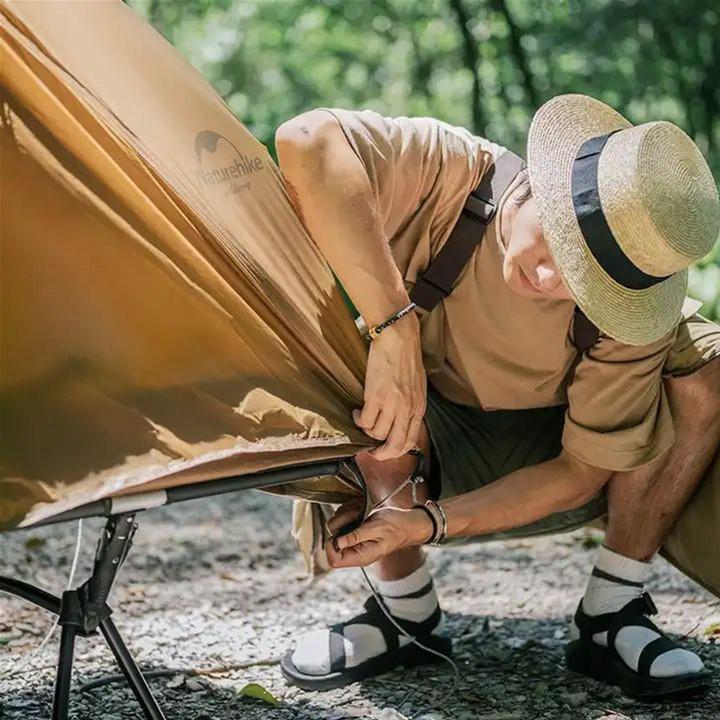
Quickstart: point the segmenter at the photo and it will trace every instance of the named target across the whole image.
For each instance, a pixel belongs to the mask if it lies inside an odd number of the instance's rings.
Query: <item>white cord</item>
[[[58,615],[39,646],[38,646],[12,665],[10,670],[0,673],[0,678],[9,678],[22,673],[27,664],[38,655],[48,643],[57,627],[59,622],[59,615]],[[76,544],[74,555],[68,580],[66,590],[72,589],[80,553],[82,540],[82,519],[78,520]]]
[[[371,512],[379,508],[383,505],[390,500],[414,480],[414,476],[412,474],[402,482],[398,487],[383,498],[374,505]]]
[[[410,642],[426,652],[433,654],[441,658],[450,664],[453,668],[455,689],[457,689],[460,677],[457,665],[452,658],[439,651],[424,645],[399,625],[387,610],[381,597],[373,585],[364,567],[360,569],[371,591],[384,615],[403,636],[410,640]]]
[[[432,654],[441,658],[447,662],[452,666],[454,673],[454,681],[455,689],[457,689],[459,682],[459,670],[456,664],[452,658],[439,651],[424,645],[399,625],[385,607],[384,602],[372,583],[364,567],[359,567],[378,605],[383,613],[396,629],[413,644],[424,651]],[[416,491],[416,484],[425,481],[421,476],[417,476],[413,473],[400,484],[396,489],[373,506],[372,510],[368,513],[368,517],[374,512],[391,499],[405,487],[410,483],[413,483],[413,501],[417,504]]]

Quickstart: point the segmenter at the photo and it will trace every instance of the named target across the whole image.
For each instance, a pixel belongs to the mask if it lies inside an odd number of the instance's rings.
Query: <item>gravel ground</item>
[[[703,698],[672,705],[637,703],[598,683],[567,674],[561,657],[569,619],[582,591],[600,534],[588,530],[530,541],[497,542],[430,551],[430,560],[455,646],[462,679],[455,688],[449,666],[441,665],[396,672],[329,693],[306,693],[286,684],[276,664],[262,664],[207,676],[189,676],[186,671],[276,658],[291,647],[297,632],[354,615],[368,593],[358,570],[339,571],[310,586],[288,533],[290,508],[289,501],[254,492],[173,506],[139,515],[140,527],[112,599],[117,624],[143,669],[178,669],[178,673],[150,681],[169,720],[290,720],[341,720],[345,718],[436,720],[579,720],[670,720],[716,720],[720,714],[720,648],[707,631],[720,617],[720,602],[659,559],[650,585],[665,628],[686,640],[719,675],[715,688]],[[1,597],[0,604],[0,716],[4,720],[49,719],[57,634],[23,674],[6,677],[14,662],[38,644],[51,624],[47,614],[14,598]],[[5,535],[0,542],[0,573],[25,578],[57,593],[65,584],[76,538],[73,524]],[[110,652],[99,638],[79,639],[71,709],[73,720],[122,720],[142,717],[132,696],[121,683],[81,692],[80,686],[116,671]],[[78,577],[83,580],[90,567],[100,520],[86,521]],[[259,683],[279,700],[278,707],[240,694],[247,683]]]

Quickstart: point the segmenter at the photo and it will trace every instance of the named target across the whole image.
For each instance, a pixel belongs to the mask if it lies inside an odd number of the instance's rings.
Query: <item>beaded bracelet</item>
[[[366,337],[373,340],[385,329],[413,311],[416,307],[416,303],[412,302],[411,303],[399,311],[382,323],[374,326],[369,329]]]

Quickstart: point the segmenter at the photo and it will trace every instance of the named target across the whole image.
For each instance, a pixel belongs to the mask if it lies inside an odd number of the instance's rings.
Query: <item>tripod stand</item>
[[[54,694],[52,720],[67,720],[76,637],[93,636],[99,630],[112,651],[147,720],[166,720],[147,683],[110,616],[112,611],[106,602],[119,569],[128,554],[137,525],[135,517],[139,511],[183,501],[249,489],[259,489],[325,475],[333,475],[346,481],[348,486],[367,496],[364,480],[352,457],[291,466],[279,469],[188,484],[157,491],[143,492],[95,501],[55,516],[40,524],[48,524],[95,516],[105,516],[107,520],[99,541],[92,572],[89,578],[76,589],[65,591],[61,598],[23,581],[0,576],[0,591],[17,596],[59,616],[61,639]]]
[[[113,653],[129,685],[142,708],[148,720],[166,720],[111,617],[112,610],[107,604],[107,599],[119,568],[126,556],[137,528],[134,512],[109,517],[99,541],[92,574],[82,585],[75,589],[65,591],[60,598],[22,581],[0,577],[0,590],[13,594],[58,615],[61,632],[60,650],[55,683],[52,720],[67,720],[76,637],[93,636],[99,629]]]

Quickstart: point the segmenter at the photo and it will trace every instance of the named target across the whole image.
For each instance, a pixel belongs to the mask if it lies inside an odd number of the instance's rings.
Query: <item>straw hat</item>
[[[681,129],[669,122],[650,122],[634,126],[608,105],[582,94],[558,95],[538,109],[530,126],[527,153],[530,182],[545,240],[573,298],[585,315],[604,333],[630,346],[654,343],[679,323],[687,286],[688,266],[709,252],[720,233],[720,203],[712,174],[696,145]]]

